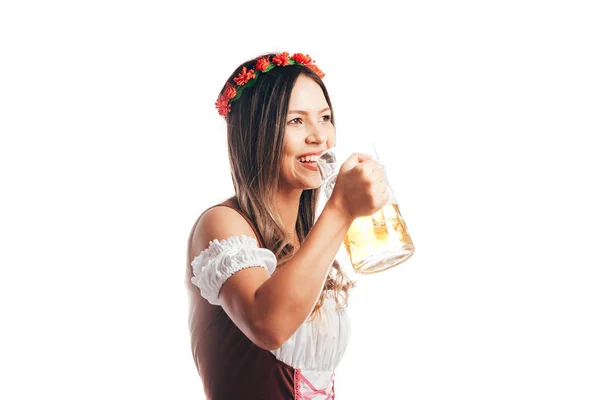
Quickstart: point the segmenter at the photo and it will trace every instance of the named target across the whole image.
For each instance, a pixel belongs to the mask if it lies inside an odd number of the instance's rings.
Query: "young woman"
[[[352,221],[357,217],[370,215],[384,206],[389,196],[382,168],[366,154],[353,154],[342,166],[332,195],[316,219],[316,205],[320,178],[314,159],[335,144],[336,137],[332,105],[322,78],[323,74],[308,55],[281,53],[262,55],[239,66],[224,85],[216,103],[219,113],[226,119],[229,156],[235,196],[204,211],[193,226],[188,243],[187,285],[190,298],[189,323],[193,356],[209,400],[262,399],[334,399],[334,372],[344,353],[349,338],[350,324],[345,309],[349,290],[352,286],[334,258]]]

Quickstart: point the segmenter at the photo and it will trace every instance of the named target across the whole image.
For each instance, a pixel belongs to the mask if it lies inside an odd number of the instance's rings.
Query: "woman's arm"
[[[383,171],[378,164],[365,155],[353,155],[340,169],[335,189],[315,224],[295,255],[272,275],[262,268],[246,268],[237,272],[224,282],[219,293],[219,300],[228,315],[247,337],[260,347],[270,350],[279,348],[309,316],[323,288],[329,269],[342,242],[355,217],[370,215],[383,207],[389,197]],[[245,235],[257,238],[245,219],[235,211],[224,207],[210,209],[200,220],[192,241],[192,254],[199,254],[214,239],[223,240],[233,236]]]
[[[340,211],[332,202],[328,202],[311,231],[298,251],[283,267],[278,269],[271,277],[264,268],[246,268],[232,275],[223,285],[219,295],[219,299],[224,309],[232,320],[248,338],[260,347],[270,350],[279,348],[298,328],[310,314],[321,292],[330,267],[349,227],[354,219],[346,212]],[[208,247],[209,242],[215,239],[222,240],[232,236],[245,235],[256,239],[255,234],[245,219],[235,211],[225,207],[216,207],[206,212],[200,220],[193,235],[191,251],[196,255]]]

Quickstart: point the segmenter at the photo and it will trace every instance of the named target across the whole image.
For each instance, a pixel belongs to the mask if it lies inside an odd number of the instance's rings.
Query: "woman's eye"
[[[322,120],[325,122],[329,122],[331,120],[331,116],[330,115],[326,115],[322,117]]]
[[[298,124],[302,122],[301,118],[295,118],[291,120],[287,123],[290,124]]]

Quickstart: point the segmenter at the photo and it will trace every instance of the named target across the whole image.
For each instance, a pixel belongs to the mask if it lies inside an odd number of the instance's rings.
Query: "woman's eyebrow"
[[[290,110],[289,109],[288,114],[296,114],[307,115],[308,113],[308,112],[301,110]],[[330,109],[331,108],[327,107],[323,109],[319,112],[319,114],[325,112],[325,111],[329,111]]]

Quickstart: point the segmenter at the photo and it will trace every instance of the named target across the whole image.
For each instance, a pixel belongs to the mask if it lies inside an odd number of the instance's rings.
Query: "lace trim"
[[[294,384],[295,400],[300,400],[302,395],[300,391],[300,378],[301,374],[299,369],[294,369]]]
[[[312,400],[315,395],[326,395],[325,400],[335,400],[335,373],[332,373],[331,379],[327,386],[323,389],[317,389],[302,373],[300,369],[294,369],[294,386],[295,400]],[[300,391],[302,386],[306,386],[308,389],[304,392]],[[331,384],[332,388],[331,391],[327,394],[327,388]]]
[[[220,241],[216,239],[211,241],[208,248],[201,252],[196,258],[201,257],[205,258],[209,260],[214,258],[225,249],[229,247],[258,247],[258,243],[254,238],[244,235],[240,235],[238,236],[232,236],[226,239]]]

